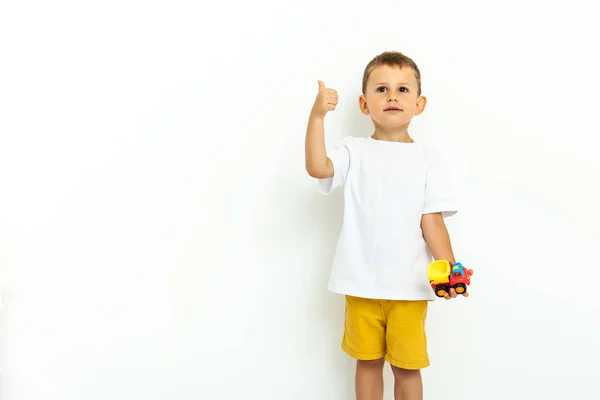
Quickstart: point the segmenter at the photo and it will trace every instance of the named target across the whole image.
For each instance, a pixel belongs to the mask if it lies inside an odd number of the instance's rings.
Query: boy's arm
[[[444,222],[442,213],[432,213],[422,215],[421,226],[424,237],[431,253],[435,260],[446,260],[452,264],[456,261],[454,256],[448,231]],[[451,298],[456,298],[457,296],[456,292],[452,287],[449,294],[444,296],[447,300]],[[462,295],[466,297],[470,296],[466,290]]]
[[[305,145],[305,166],[308,173],[311,177],[322,179],[332,177],[334,172],[333,164],[327,156],[324,137],[324,119],[327,112],[335,109],[338,102],[338,96],[335,90],[331,89],[326,89],[323,82],[319,81],[319,91],[312,109],[310,115],[307,127]]]
[[[305,148],[305,156],[306,170],[311,177],[322,179],[325,178],[329,178],[333,176],[333,165],[331,161],[327,156],[324,138],[324,118],[316,115],[311,112],[308,123],[306,135]]]
[[[422,214],[421,225],[423,235],[431,253],[435,260],[446,260],[452,263],[456,262],[454,256],[448,231],[441,213]]]

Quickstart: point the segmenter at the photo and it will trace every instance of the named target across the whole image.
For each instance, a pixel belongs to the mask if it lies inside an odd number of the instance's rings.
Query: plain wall
[[[363,68],[372,57],[385,50],[401,50],[416,60],[422,70],[427,109],[412,125],[411,135],[450,157],[462,210],[448,221],[457,258],[475,271],[470,298],[431,303],[428,321],[429,347],[432,366],[424,371],[425,399],[557,399],[590,400],[600,398],[598,272],[600,147],[598,29],[591,2],[459,1],[381,2],[216,2],[119,0],[92,3],[5,1],[0,5],[0,274],[4,286],[0,336],[1,399],[10,400],[352,399],[354,362],[339,349],[343,325],[343,298],[325,290],[342,214],[342,192],[323,198],[304,169],[304,133],[320,79],[340,93],[338,109],[326,118],[326,135],[328,146],[348,135],[367,136],[373,127],[357,107]],[[386,399],[392,399],[391,373],[386,366]]]

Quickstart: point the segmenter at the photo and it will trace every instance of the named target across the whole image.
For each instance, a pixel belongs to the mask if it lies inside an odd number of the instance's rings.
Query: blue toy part
[[[452,264],[452,273],[454,276],[458,276],[459,275],[464,277],[465,276],[464,269],[463,265],[459,262],[456,262]]]

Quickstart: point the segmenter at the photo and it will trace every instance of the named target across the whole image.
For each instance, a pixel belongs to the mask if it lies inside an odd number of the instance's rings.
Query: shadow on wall
[[[307,302],[306,307],[311,316],[306,320],[309,326],[308,343],[320,343],[320,350],[311,355],[310,364],[325,372],[322,377],[313,377],[317,386],[331,387],[331,381],[336,380],[336,398],[352,398],[354,391],[352,378],[354,367],[353,361],[343,353],[340,347],[343,333],[345,299],[343,295],[328,292],[327,287],[333,258],[342,221],[343,211],[343,194],[341,190],[337,190],[328,196],[324,196],[319,193],[314,194],[305,213],[308,217],[305,222],[315,234],[309,240],[312,246],[313,257],[311,257],[315,265],[310,268],[313,272],[312,279],[308,284]],[[317,393],[322,397],[331,393]]]
[[[329,380],[329,386],[332,378],[337,381],[335,398],[354,398],[354,379],[355,361],[344,353],[340,348],[343,332],[345,299],[343,295],[332,293],[326,290],[328,280],[342,222],[344,208],[343,199],[343,188],[339,188],[328,196],[324,196],[315,191],[312,195],[308,208],[304,213],[308,218],[305,223],[310,226],[310,231],[317,232],[309,242],[316,246],[313,250],[319,255],[315,259],[317,266],[308,298],[308,310],[317,310],[311,322],[317,324],[315,331],[321,338],[314,338],[315,341],[320,340],[323,344],[322,359],[319,361],[328,366],[333,373],[322,378]],[[346,108],[339,120],[340,127],[335,127],[337,131],[342,132],[337,142],[347,136],[366,137],[372,135],[373,127],[370,118],[361,114],[357,105],[356,108]],[[328,138],[327,142],[335,144],[336,140]],[[316,190],[316,179],[314,184]]]
[[[359,103],[358,99],[361,93],[357,92],[354,97],[353,101],[348,102],[347,106],[340,110],[342,112],[339,118],[339,129],[342,133],[342,136],[367,137],[372,135],[374,131],[373,124],[369,116],[362,114],[359,108]]]

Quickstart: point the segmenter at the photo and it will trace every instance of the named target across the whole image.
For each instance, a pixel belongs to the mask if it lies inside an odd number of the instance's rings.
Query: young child
[[[375,132],[368,138],[347,137],[327,152],[324,139],[324,119],[328,111],[336,110],[338,94],[319,81],[319,89],[308,123],[305,146],[306,169],[310,176],[318,179],[319,190],[326,195],[339,187],[344,187],[344,216],[331,273],[328,289],[346,296],[345,322],[342,349],[357,360],[355,380],[356,399],[360,400],[383,399],[383,367],[386,360],[391,364],[395,379],[394,391],[396,400],[423,400],[423,391],[420,369],[429,366],[425,328],[428,301],[436,299],[427,279],[427,267],[433,258],[456,263],[444,218],[457,213],[457,206],[444,175],[446,170],[420,145],[414,142],[407,131],[412,118],[423,113],[427,99],[422,95],[420,71],[412,59],[399,52],[384,52],[370,61],[364,72],[359,105],[361,112],[372,119]],[[456,294],[452,288],[446,299],[455,298]]]

